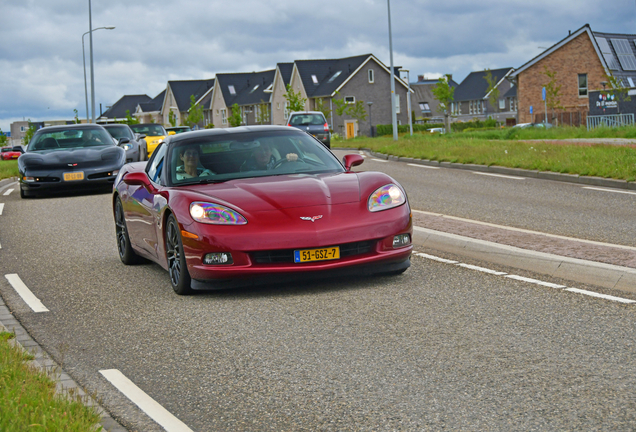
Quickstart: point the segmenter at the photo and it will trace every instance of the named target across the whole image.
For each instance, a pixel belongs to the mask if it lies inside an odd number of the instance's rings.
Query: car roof
[[[95,129],[104,129],[102,125],[96,124],[68,124],[66,125],[61,125],[47,126],[39,129],[35,132],[42,132],[40,131],[49,132],[61,130],[72,130]]]
[[[305,133],[295,128],[291,128],[287,126],[269,125],[256,125],[254,126],[245,126],[226,128],[219,128],[203,129],[195,131],[185,132],[181,134],[172,135],[169,140],[172,143],[197,137],[214,136],[221,136],[226,135],[229,139],[233,135],[241,133],[279,131],[291,133]]]

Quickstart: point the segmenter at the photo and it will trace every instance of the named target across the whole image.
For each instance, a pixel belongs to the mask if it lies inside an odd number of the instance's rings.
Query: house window
[[[345,96],[345,98],[344,99],[346,104],[354,104],[355,102],[355,96]]]
[[[225,125],[227,124],[227,113],[226,109],[221,109],[221,114],[222,124]]]
[[[235,89],[233,85],[228,85],[228,89],[231,95],[236,95],[236,93]]]
[[[588,85],[587,74],[579,74],[578,77],[579,97],[587,97],[588,93]]]
[[[27,131],[27,127],[23,126],[20,127],[20,132],[25,132]]]
[[[277,102],[277,110],[280,110],[280,102]]]
[[[505,110],[506,104],[506,103],[505,99],[499,99],[499,109],[501,110]]]
[[[312,74],[311,76],[313,84],[316,85],[320,84],[319,83],[316,75]]]
[[[289,101],[287,101],[285,102],[284,113],[284,118],[286,121],[289,117]]]
[[[401,95],[397,94],[395,96],[395,101],[396,105],[395,110],[396,108],[396,114],[400,114],[401,110],[400,109],[400,96]]]
[[[368,82],[370,83],[374,83],[374,71],[373,69],[369,69],[368,72]]]
[[[420,109],[423,113],[426,112],[430,112],[430,108],[428,103],[426,102],[420,102],[419,105]]]

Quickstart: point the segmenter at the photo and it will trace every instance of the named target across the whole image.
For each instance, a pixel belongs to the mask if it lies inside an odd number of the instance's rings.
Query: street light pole
[[[393,59],[392,40],[391,24],[390,5],[390,0],[387,0],[388,12],[389,39],[390,59],[390,68],[391,76],[390,74],[391,84],[391,108],[392,118],[393,140],[396,141],[398,140],[397,119],[395,97],[395,79]]]
[[[90,53],[90,64],[91,86],[91,116],[92,120],[91,123],[95,124],[95,105],[94,82],[94,78],[93,55],[93,42],[92,31],[90,31],[93,28],[92,23],[91,4],[91,0],[89,0],[89,33]]]
[[[82,44],[83,58],[84,78],[85,90],[86,112],[86,119],[88,124],[90,122],[89,115],[88,98],[87,83],[85,58],[84,37],[86,34],[91,33],[90,30],[82,35]],[[100,29],[104,29],[111,30],[116,28],[113,26],[107,26],[105,27],[99,27],[92,30],[95,31]]]
[[[407,74],[407,89],[408,87],[407,102],[408,116],[409,122],[410,134],[412,137],[413,133],[412,114],[411,102],[410,77],[409,70],[407,69],[400,69],[400,72],[406,72]]]

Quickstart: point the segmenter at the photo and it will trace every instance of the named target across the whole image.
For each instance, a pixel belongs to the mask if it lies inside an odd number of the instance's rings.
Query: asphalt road
[[[590,297],[415,256],[412,267],[402,276],[320,282],[205,293],[185,298],[173,294],[166,272],[154,264],[124,267],[117,256],[110,198],[108,194],[24,200],[15,193],[2,197],[4,206],[0,219],[0,266],[5,274],[17,274],[50,311],[35,314],[3,277],[0,281],[0,294],[25,328],[77,382],[100,398],[104,407],[129,430],[148,431],[165,430],[110,383],[99,371],[116,369],[187,426],[194,431],[315,430],[630,430],[636,428],[634,339],[635,306]],[[395,176],[407,189],[413,208],[570,235],[634,245],[633,213],[621,208],[635,203],[632,195],[599,194],[595,199],[592,191],[552,182],[488,178],[456,170],[434,170],[367,160],[362,168],[381,168]],[[601,210],[591,209],[593,201]]]

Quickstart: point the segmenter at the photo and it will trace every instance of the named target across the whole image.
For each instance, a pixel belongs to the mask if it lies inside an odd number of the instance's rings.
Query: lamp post
[[[367,102],[367,104],[369,108],[369,113],[370,131],[370,137],[372,137],[374,136],[373,131],[372,119],[371,110],[373,102]]]
[[[395,99],[395,77],[393,60],[392,39],[391,25],[390,4],[390,0],[387,0],[388,12],[389,41],[390,57],[390,68],[391,76],[390,74],[391,84],[391,105],[393,137],[394,142],[398,140],[398,136],[397,119]]]
[[[82,35],[82,45],[83,57],[84,77],[85,91],[86,111],[86,115],[87,123],[89,123],[89,117],[88,98],[87,83],[85,58],[84,37],[87,34],[92,32],[90,30]],[[95,31],[101,29],[111,30],[116,28],[113,26],[107,26],[105,27],[99,27],[92,30]]]
[[[406,72],[407,74],[407,89],[408,87],[407,102],[408,116],[409,122],[410,134],[412,137],[413,133],[412,116],[411,99],[410,82],[410,77],[409,70],[407,69],[400,69],[400,72]]]

